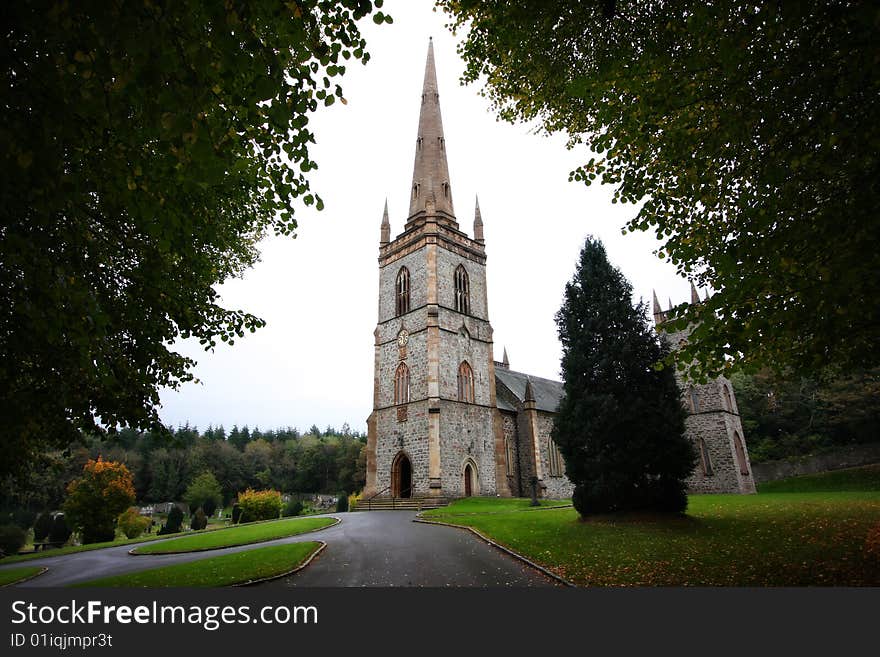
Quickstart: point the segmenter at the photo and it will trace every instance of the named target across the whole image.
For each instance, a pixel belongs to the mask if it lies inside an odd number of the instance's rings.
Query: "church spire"
[[[697,290],[693,282],[690,283],[691,291],[691,304],[700,304],[700,299]]]
[[[384,208],[384,210],[380,233],[380,245],[384,245],[390,242],[390,227],[387,198],[386,197]]]
[[[503,355],[502,364],[509,369],[510,364],[508,354],[505,346],[503,350]]]
[[[454,222],[454,214],[440,108],[433,48],[433,42],[429,40],[429,44],[425,70],[418,129],[412,185],[410,191],[410,218],[422,211],[431,210],[445,214]]]
[[[481,243],[485,242],[484,238],[483,227],[478,197],[477,195],[476,200],[474,226],[474,240]]]

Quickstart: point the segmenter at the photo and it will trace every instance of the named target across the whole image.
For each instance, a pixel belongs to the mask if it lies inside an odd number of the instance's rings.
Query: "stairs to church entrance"
[[[379,497],[369,500],[361,500],[352,511],[360,511],[397,510],[418,511],[442,507],[448,505],[449,501],[446,497],[414,497],[408,498]]]

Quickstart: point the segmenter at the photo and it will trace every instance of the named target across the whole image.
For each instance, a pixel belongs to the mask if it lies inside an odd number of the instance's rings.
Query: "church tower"
[[[497,475],[504,470],[501,424],[496,408],[492,334],[487,305],[485,244],[479,205],[475,209],[474,240],[461,230],[455,215],[441,115],[432,42],[428,44],[408,214],[403,231],[392,240],[386,203],[380,231],[378,323],[375,332],[374,409],[368,420],[366,497],[449,497],[508,494],[506,478]]]
[[[697,455],[697,466],[687,482],[689,493],[756,493],[756,488],[752,473],[741,419],[732,384],[726,377],[720,376],[703,384],[688,381],[681,371],[676,370],[675,375],[683,396],[682,401],[687,412],[685,435],[690,439]],[[678,331],[670,329],[666,323],[674,314],[671,302],[667,311],[662,310],[655,292],[653,296],[653,312],[656,328],[673,349],[686,342],[691,332],[691,327]],[[695,286],[691,283],[691,305],[702,303]]]

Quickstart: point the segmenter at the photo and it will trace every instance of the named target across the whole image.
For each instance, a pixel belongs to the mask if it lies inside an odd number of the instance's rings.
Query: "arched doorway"
[[[410,498],[412,495],[412,465],[410,460],[404,452],[400,452],[396,457],[392,465],[391,478],[391,492],[393,497],[402,498]]]
[[[473,495],[473,470],[469,462],[464,469],[464,496],[469,497]]]

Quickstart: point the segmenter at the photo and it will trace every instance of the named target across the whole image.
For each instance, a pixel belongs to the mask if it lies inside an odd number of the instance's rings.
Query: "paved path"
[[[348,586],[478,586],[549,586],[555,583],[539,572],[506,555],[464,530],[412,522],[416,513],[399,511],[338,514],[343,522],[328,529],[262,543],[188,554],[131,556],[127,553],[131,545],[42,558],[8,565],[9,569],[24,566],[48,566],[49,572],[22,583],[20,587],[45,587],[62,586],[92,579],[253,549],[261,546],[316,540],[327,541],[327,547],[307,568],[291,576],[270,582],[263,586]]]
[[[416,512],[390,511],[373,511],[343,514],[343,523],[323,533],[328,546],[306,569],[289,577],[268,582],[263,586],[342,587],[376,586],[475,587],[518,586],[548,586],[556,583],[534,569],[503,553],[465,530],[412,522]]]

